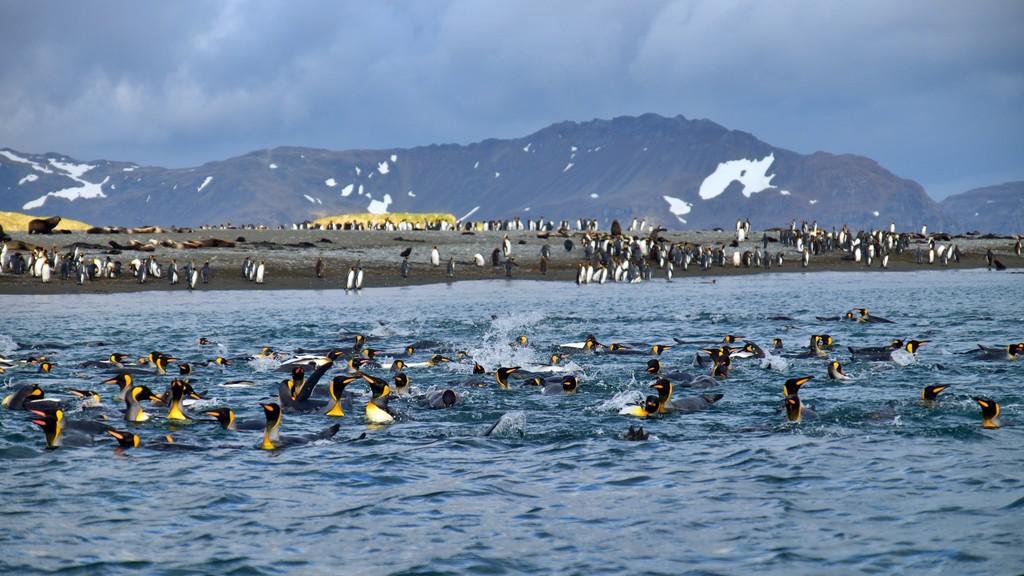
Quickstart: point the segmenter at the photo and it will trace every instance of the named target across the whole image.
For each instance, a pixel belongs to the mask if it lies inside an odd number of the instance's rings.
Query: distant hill
[[[82,161],[54,153],[31,154],[10,150],[0,150],[0,208],[44,215],[57,214],[103,225],[195,225],[203,223],[286,223],[346,212],[448,212],[477,219],[523,217],[552,219],[594,217],[605,221],[638,217],[673,228],[731,227],[737,218],[749,217],[756,226],[786,225],[795,217],[828,226],[848,223],[857,227],[887,227],[891,221],[912,229],[926,223],[933,230],[945,226],[945,214],[916,182],[896,176],[869,158],[820,152],[804,155],[769,145],[750,134],[727,129],[711,121],[649,115],[555,124],[520,139],[491,139],[468,145],[435,145],[404,149],[335,151],[293,147],[262,150],[192,168],[169,169],[108,160]]]
[[[1024,234],[1024,182],[1019,181],[974,189],[948,197],[941,202],[941,207],[949,221],[955,223],[954,230],[958,232],[969,231],[977,231],[1010,234]]]

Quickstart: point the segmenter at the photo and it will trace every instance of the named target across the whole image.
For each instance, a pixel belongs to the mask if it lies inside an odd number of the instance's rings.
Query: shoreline
[[[134,258],[147,259],[151,254],[165,267],[173,257],[182,269],[186,263],[211,261],[211,283],[197,286],[196,291],[223,290],[308,290],[343,289],[348,269],[359,260],[364,268],[364,288],[393,287],[451,283],[467,280],[506,280],[504,265],[492,266],[489,253],[500,244],[506,232],[479,232],[469,235],[456,232],[414,231],[212,230],[199,233],[167,233],[136,235],[90,235],[82,233],[47,236],[12,235],[14,241],[57,247],[62,253],[78,243],[89,257],[107,258],[111,240],[123,247],[131,239],[154,247],[152,251],[122,250],[110,257],[125,264]],[[781,250],[785,256],[785,265],[768,269],[733,267],[731,261],[706,271],[692,265],[688,271],[674,270],[674,280],[754,275],[766,273],[800,273],[858,271],[899,272],[921,270],[954,270],[986,268],[985,251],[991,248],[1009,269],[1022,268],[1024,260],[1012,254],[1012,243],[999,239],[955,239],[963,254],[960,263],[917,265],[914,260],[915,244],[902,254],[891,256],[888,270],[843,259],[841,252],[813,256],[807,269],[801,266],[798,251],[772,243],[768,248],[773,254]],[[577,266],[584,254],[578,243],[583,233],[539,239],[536,232],[509,232],[515,266],[511,280],[575,282]],[[57,270],[47,285],[27,274],[16,276],[9,273],[0,274],[0,295],[57,294],[111,294],[158,290],[162,291],[187,290],[184,281],[172,287],[166,277],[147,280],[147,284],[138,284],[135,278],[101,279],[79,286],[76,279],[61,281]],[[732,232],[692,231],[662,233],[670,241],[726,245],[734,238]],[[260,286],[241,277],[241,265],[246,257],[267,262],[266,282]],[[237,242],[234,246],[185,249],[164,245],[187,241],[211,239]],[[412,247],[410,278],[402,279],[400,274],[401,252]],[[543,244],[551,245],[551,255],[546,276],[539,272],[539,253]],[[739,248],[726,247],[727,256],[733,250],[753,250],[762,246],[757,232],[757,240],[744,241]],[[431,246],[438,246],[442,264],[434,268],[429,262]],[[314,267],[319,257],[326,263],[325,279],[315,278]],[[454,279],[446,276],[446,263],[450,256],[457,263]],[[664,270],[655,268],[651,282],[666,282]],[[483,255],[486,262],[482,268],[472,264],[474,253]],[[575,243],[571,251],[565,250],[563,244],[569,238]]]

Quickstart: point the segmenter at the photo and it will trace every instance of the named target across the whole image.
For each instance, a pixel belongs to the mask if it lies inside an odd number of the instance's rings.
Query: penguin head
[[[852,311],[849,311],[845,313],[845,319],[850,320],[854,319],[854,315]]]
[[[783,342],[781,338],[773,338],[772,343],[772,347],[775,349],[782,349],[783,347]]]
[[[365,342],[365,336],[361,334],[356,334],[353,348],[358,349],[362,347]]]
[[[198,340],[198,344],[201,345],[208,345],[211,343],[209,339],[205,337],[200,337]]]
[[[516,341],[518,345],[523,346],[527,346],[528,344],[528,340],[527,336],[523,335],[521,335],[517,337]]]
[[[568,394],[576,391],[578,385],[577,378],[573,375],[566,375],[562,380],[562,384],[563,392]]]
[[[428,364],[431,366],[437,365],[443,363],[451,362],[451,359],[442,355],[438,354],[433,354],[428,362]]]
[[[99,394],[93,391],[89,390],[73,389],[69,389],[68,392],[74,396],[81,399],[91,401],[97,404],[101,403],[101,398]]]
[[[651,349],[652,353],[659,356],[664,352],[669,350],[673,347],[669,345],[653,345]]]
[[[921,346],[929,342],[928,340],[910,340],[905,344],[905,348],[907,352],[912,353],[916,353]]]
[[[805,376],[803,377],[792,378],[785,381],[784,386],[784,396],[788,397],[797,395],[800,388],[810,380],[813,379],[813,376]]]
[[[899,339],[893,339],[890,344],[890,347],[894,350],[899,349],[903,347],[903,341]]]
[[[394,371],[400,371],[406,368],[406,364],[402,359],[397,359],[392,363],[391,370]]]
[[[58,408],[51,411],[47,411],[35,409],[28,410],[38,418],[32,418],[31,422],[41,428],[45,434],[48,450],[60,447],[60,438],[62,434],[64,413],[62,409]]]
[[[730,335],[725,335],[723,338],[723,342],[729,344],[734,343],[738,341],[743,338],[742,336]]]
[[[649,374],[657,374],[661,369],[661,365],[659,359],[652,359],[647,362],[647,366],[646,371]]]
[[[1010,358],[1015,358],[1016,356],[1024,354],[1024,343],[1018,343],[1016,344],[1012,344],[1007,347],[1007,353]]]
[[[559,364],[562,358],[559,354],[552,354],[550,357],[550,365],[554,366]],[[1024,352],[1024,344],[1021,344],[1022,352]]]
[[[519,367],[507,367],[503,368],[498,368],[495,373],[495,377],[500,386],[507,389],[508,383],[508,379],[511,374],[519,370]]]
[[[119,353],[112,353],[109,358],[110,362],[115,363],[121,363],[127,360],[127,355]]]
[[[408,356],[412,356],[415,352],[415,347],[414,347],[410,345],[405,347],[405,354]]]
[[[472,373],[475,374],[484,374],[487,372],[486,371],[483,366],[478,363],[474,363],[474,365]]]
[[[277,403],[261,403],[261,407],[263,408],[268,428],[273,428],[279,426],[282,416],[282,411],[280,407]]]
[[[539,377],[533,377],[523,382],[523,386],[544,386],[544,380]]]
[[[588,335],[585,339],[584,348],[590,350],[594,348],[599,345],[599,344],[594,335]]]
[[[224,429],[229,429],[235,420],[234,412],[229,408],[224,407],[204,412],[206,415],[214,417]]]
[[[949,387],[949,385],[931,385],[923,388],[921,395],[922,400],[935,400],[939,394]]]
[[[449,389],[445,389],[442,393],[441,397],[442,405],[446,408],[448,408],[455,405],[457,401],[457,395],[454,390]]]
[[[356,376],[338,375],[333,378],[329,387],[329,393],[332,398],[336,400],[342,398],[346,387],[359,377]]]
[[[179,379],[175,379],[171,382],[169,387],[172,401],[176,402],[180,402],[184,397],[185,390],[185,386],[183,382]]]
[[[356,371],[360,370],[364,366],[372,362],[366,358],[357,357],[355,358],[350,358],[347,363],[349,368]]]
[[[140,440],[139,436],[131,432],[125,431],[120,431],[112,429],[108,429],[106,432],[117,441],[120,448],[137,448],[140,444]]]
[[[645,399],[643,407],[644,410],[648,415],[653,414],[657,414],[659,410],[659,397],[652,395],[648,395]]]
[[[44,373],[48,373],[53,369],[54,364],[44,361],[39,364],[39,372]]]
[[[988,428],[997,428],[1001,425],[996,420],[1000,413],[1000,407],[996,401],[986,397],[973,397],[973,399],[981,408],[983,420],[983,427]]]
[[[672,383],[667,379],[663,378],[659,378],[655,383],[649,386],[658,392],[659,401],[664,402],[672,395]]]
[[[399,372],[394,376],[394,380],[395,388],[396,392],[401,393],[407,390],[410,385],[410,380],[408,376],[403,372]]]
[[[841,365],[839,361],[834,360],[830,362],[830,368],[837,373],[842,373],[842,369]]]
[[[214,363],[219,364],[217,365],[229,366],[231,365],[231,361],[227,359],[220,356],[217,356],[214,361]]]
[[[387,381],[359,371],[358,375],[364,379],[368,384],[371,390],[372,398],[376,399],[385,397],[391,395],[391,388]]]
[[[102,384],[117,384],[121,389],[125,389],[133,384],[133,376],[128,373],[122,373],[100,383]]]
[[[795,394],[785,396],[785,404],[787,416],[787,420],[794,422],[799,422],[801,418],[802,408],[802,404],[797,394]]]
[[[188,363],[180,363],[179,366],[179,375],[190,375],[192,372],[192,366]]]
[[[326,358],[332,362],[343,356],[344,352],[340,350],[335,349],[330,351],[326,354]]]
[[[134,385],[129,392],[130,397],[137,402],[144,400],[148,400],[152,402],[162,402],[161,397],[155,394],[151,389],[144,385]]]

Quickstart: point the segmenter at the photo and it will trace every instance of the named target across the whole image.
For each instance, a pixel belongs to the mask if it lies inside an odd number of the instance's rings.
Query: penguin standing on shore
[[[455,278],[455,262],[453,257],[450,257],[447,264],[447,268],[446,273],[448,278]]]
[[[315,267],[315,274],[317,279],[323,279],[325,275],[325,264],[324,260],[321,255],[317,260]]]
[[[170,285],[175,285],[179,283],[179,278],[176,260],[172,259],[171,263],[168,268],[168,277]]]
[[[432,247],[430,258],[431,265],[436,268],[440,266],[440,255],[436,245]]]
[[[351,266],[347,275],[345,290],[347,292],[351,291],[355,289],[356,271],[355,266]]]
[[[400,271],[402,279],[407,279],[409,274],[410,269],[410,265],[407,256],[402,261],[400,267]]]
[[[503,237],[501,253],[507,259],[511,256],[512,252],[512,245],[510,240],[507,234]]]
[[[255,284],[263,284],[265,276],[265,263],[261,260],[255,271]]]

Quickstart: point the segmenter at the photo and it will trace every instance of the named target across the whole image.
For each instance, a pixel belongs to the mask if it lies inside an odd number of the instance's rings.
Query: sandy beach
[[[343,289],[349,267],[360,261],[365,271],[364,287],[412,285],[453,281],[445,275],[448,258],[456,259],[455,280],[505,279],[505,267],[491,265],[491,252],[500,245],[506,232],[402,231],[251,230],[229,229],[128,235],[75,233],[34,236],[13,232],[12,240],[67,251],[78,243],[87,255],[107,258],[111,241],[123,246],[132,241],[157,245],[153,251],[124,250],[110,256],[126,265],[130,260],[154,255],[164,268],[174,258],[180,268],[193,261],[198,266],[209,260],[213,276],[209,284],[199,286],[198,290],[285,289]],[[514,279],[575,281],[576,267],[584,255],[580,246],[581,232],[568,235],[575,247],[569,252],[564,247],[565,237],[538,238],[538,232],[508,232],[513,245]],[[166,278],[151,278],[143,285],[130,276],[92,281],[80,286],[73,280],[61,281],[57,272],[48,285],[29,275],[0,274],[0,294],[112,293],[146,290],[185,290],[184,282],[172,287]],[[960,263],[919,265],[914,262],[914,243],[906,253],[891,256],[888,272],[937,268],[985,268],[985,252],[990,248],[1009,269],[1020,268],[1023,260],[1013,254],[1013,239],[957,237],[953,239],[963,253]],[[774,254],[782,248],[785,254],[784,267],[772,266],[770,272],[863,271],[866,265],[842,259],[838,252],[813,257],[808,268],[801,268],[798,251],[771,242],[768,249]],[[735,248],[727,247],[734,237],[732,232],[684,231],[661,233],[669,241],[725,245],[727,257]],[[675,277],[753,274],[767,271],[760,268],[735,268],[730,263],[704,272],[692,264],[688,270],[675,269]],[[161,246],[164,241],[179,241],[217,239],[235,242],[235,247],[190,249],[178,249]],[[241,267],[246,257],[266,261],[266,280],[261,286],[242,278]],[[540,250],[545,243],[552,246],[547,275],[540,274]],[[404,280],[400,274],[401,252],[411,246],[410,273]],[[752,251],[760,247],[760,231],[738,249]],[[326,262],[326,277],[317,279],[314,270],[319,256]],[[438,246],[442,265],[433,268],[430,263],[431,247]],[[473,256],[478,253],[485,257],[485,267],[473,266]],[[655,281],[664,281],[664,271],[654,270]],[[872,269],[881,270],[877,259]]]

